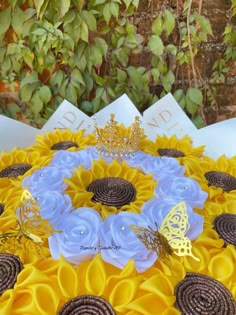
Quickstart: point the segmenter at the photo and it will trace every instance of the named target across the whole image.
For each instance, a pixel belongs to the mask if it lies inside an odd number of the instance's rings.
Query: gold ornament
[[[135,121],[130,127],[126,128],[118,125],[117,121],[115,121],[115,115],[111,113],[110,119],[107,123],[103,128],[99,128],[95,117],[95,130],[96,134],[97,142],[96,146],[99,153],[106,156],[110,156],[116,158],[120,158],[132,156],[139,151],[139,147],[140,139],[143,134],[143,129],[140,128],[140,120],[138,116],[135,117]]]

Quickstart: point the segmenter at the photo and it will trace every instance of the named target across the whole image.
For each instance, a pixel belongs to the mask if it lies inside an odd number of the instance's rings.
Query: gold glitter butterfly
[[[193,255],[192,250],[192,245],[190,240],[185,236],[189,228],[189,223],[186,205],[184,202],[178,202],[170,211],[164,219],[160,227],[160,229],[155,231],[150,228],[148,229],[140,226],[134,225],[130,225],[131,229],[145,246],[149,249],[154,250],[161,259],[165,257],[174,253],[179,256],[190,256],[199,262],[199,259]]]
[[[23,251],[33,255],[42,255],[42,246],[45,240],[55,231],[52,226],[48,220],[42,218],[40,212],[40,208],[37,202],[27,190],[24,190],[21,199],[21,203],[18,214],[17,227],[6,233],[0,234],[0,252],[7,252],[17,254]]]

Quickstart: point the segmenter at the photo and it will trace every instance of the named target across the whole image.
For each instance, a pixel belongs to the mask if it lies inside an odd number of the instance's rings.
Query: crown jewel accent
[[[123,157],[132,156],[136,154],[139,150],[140,139],[143,134],[143,129],[140,128],[140,120],[138,116],[135,117],[135,121],[132,125],[127,128],[123,126],[119,126],[117,121],[115,119],[115,115],[111,113],[110,119],[107,123],[103,128],[98,128],[97,122],[95,117],[95,129],[97,141],[97,145],[96,146],[99,153],[103,155],[122,158]]]

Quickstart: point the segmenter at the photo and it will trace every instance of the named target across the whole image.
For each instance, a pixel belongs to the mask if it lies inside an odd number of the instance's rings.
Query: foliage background
[[[236,11],[236,0],[229,1],[177,0],[173,1],[157,0],[85,0],[2,0],[0,4],[0,113],[40,128],[65,98],[89,115],[93,114],[125,92],[141,112],[167,93],[172,92],[178,102],[195,124],[200,127],[235,114],[232,110],[226,113],[222,110],[221,88],[227,84],[232,76],[236,57],[235,45],[236,41],[236,32],[234,22]],[[220,24],[217,18],[224,17]],[[213,11],[213,16],[208,14]]]

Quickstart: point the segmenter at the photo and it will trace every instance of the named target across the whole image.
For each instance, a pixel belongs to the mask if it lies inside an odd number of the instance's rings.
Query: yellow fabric
[[[177,315],[181,313],[175,308],[174,288],[185,276],[187,271],[198,272],[213,277],[224,284],[236,300],[236,251],[233,245],[224,246],[224,242],[213,228],[213,221],[216,216],[222,213],[235,213],[236,192],[224,193],[221,188],[209,187],[204,176],[205,172],[213,170],[226,172],[236,177],[236,158],[227,159],[223,156],[216,161],[206,157],[199,159],[203,148],[192,149],[189,137],[179,140],[175,137],[158,137],[155,145],[144,137],[141,141],[142,150],[157,156],[156,149],[161,148],[173,148],[183,151],[186,156],[178,160],[186,166],[186,174],[198,181],[204,190],[208,192],[209,196],[203,210],[195,209],[205,217],[204,232],[192,243],[193,254],[201,259],[197,262],[190,257],[179,257],[175,255],[164,261],[157,260],[152,267],[142,273],[138,273],[132,260],[121,270],[103,261],[99,253],[92,261],[85,261],[76,267],[67,262],[62,256],[57,262],[49,257],[47,241],[44,245],[44,258],[40,257],[34,258],[31,254],[21,253],[20,256],[24,264],[24,268],[18,276],[13,289],[6,290],[0,297],[0,315],[56,315],[61,307],[70,299],[83,294],[91,294],[103,297],[110,303],[118,315]],[[79,142],[80,149],[94,143],[94,137],[84,139],[82,132],[75,133],[57,131],[37,138],[37,143],[27,151],[16,149],[9,153],[3,153],[0,158],[0,171],[13,164],[24,163],[32,164],[33,168],[24,175],[14,179],[0,178],[0,200],[6,208],[0,218],[0,232],[4,233],[15,227],[16,219],[15,209],[19,206],[19,202],[22,191],[21,183],[25,176],[30,174],[36,169],[48,164],[52,154],[51,145],[61,141],[72,141]],[[67,191],[70,195],[76,208],[81,205],[99,209],[100,205],[95,205],[91,200],[91,193],[86,192],[86,188],[92,180],[105,176],[119,176],[132,182],[137,190],[137,199],[130,208],[124,207],[120,210],[139,212],[143,203],[153,197],[153,192],[156,185],[151,175],[144,175],[140,171],[132,169],[124,163],[120,165],[116,160],[108,165],[102,161],[94,162],[91,171],[77,169],[71,179],[65,180],[69,185]],[[117,213],[117,209],[113,207],[103,207],[102,212],[103,218],[112,213]]]

